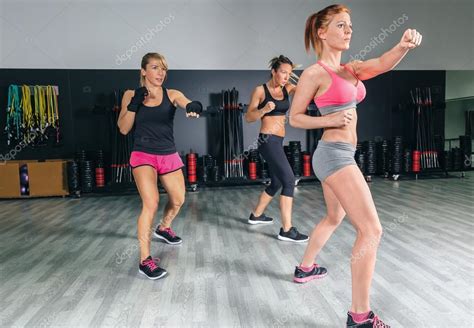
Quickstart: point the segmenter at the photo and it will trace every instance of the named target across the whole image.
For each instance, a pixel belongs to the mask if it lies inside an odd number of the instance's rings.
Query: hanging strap
[[[6,126],[7,138],[7,145],[10,145],[13,138],[20,140],[21,133],[22,119],[22,112],[20,104],[19,88],[15,85],[10,85],[8,90],[7,115],[7,122]]]

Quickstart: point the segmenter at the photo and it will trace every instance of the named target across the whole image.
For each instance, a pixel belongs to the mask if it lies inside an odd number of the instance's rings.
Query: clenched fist
[[[414,29],[407,29],[404,33],[401,39],[400,44],[404,49],[413,49],[417,47],[421,44],[422,39],[422,35]]]
[[[353,116],[353,115],[352,111],[348,111],[344,110],[337,113],[331,116],[332,121],[331,122],[331,127],[344,127],[350,124],[352,120]]]

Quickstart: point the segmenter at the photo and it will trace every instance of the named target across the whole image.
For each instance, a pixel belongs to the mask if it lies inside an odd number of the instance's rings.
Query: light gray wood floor
[[[181,246],[168,246],[153,239],[152,254],[161,258],[161,265],[168,270],[170,276],[158,281],[150,281],[137,273],[138,255],[136,236],[136,218],[140,210],[139,195],[79,199],[44,199],[0,201],[0,275],[0,327],[53,327],[58,326],[159,327],[343,327],[351,300],[349,258],[355,235],[352,225],[344,221],[318,257],[318,262],[327,267],[330,274],[324,279],[300,285],[291,282],[294,268],[302,257],[305,246],[277,241],[276,235],[280,226],[278,222],[269,226],[250,226],[245,222],[263,187],[243,187],[230,189],[211,189],[189,194],[173,229],[185,240]],[[385,232],[379,251],[372,291],[372,309],[394,327],[473,327],[473,262],[474,236],[473,203],[474,175],[469,173],[466,179],[446,179],[392,182],[377,179],[370,185]],[[294,224],[300,231],[308,233],[326,212],[319,184],[305,184],[297,188],[294,207]],[[275,199],[266,213],[279,220],[278,204]],[[168,196],[161,195],[160,214]]]

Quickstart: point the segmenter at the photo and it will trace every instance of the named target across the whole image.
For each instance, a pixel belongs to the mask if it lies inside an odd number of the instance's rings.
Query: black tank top
[[[133,150],[159,155],[168,155],[176,152],[173,133],[173,124],[176,108],[171,102],[168,96],[167,90],[163,88],[163,95],[161,104],[158,106],[150,107],[143,105],[140,108],[135,117],[135,122],[134,143]]]
[[[270,92],[267,87],[265,83],[263,86],[265,94],[265,98],[261,104],[259,104],[258,109],[261,109],[270,101],[274,102],[276,108],[272,111],[263,115],[263,117],[268,116],[281,116],[286,114],[286,113],[289,109],[290,105],[288,91],[287,93],[286,87],[283,87],[283,92],[284,98],[281,100],[277,100],[272,97]]]

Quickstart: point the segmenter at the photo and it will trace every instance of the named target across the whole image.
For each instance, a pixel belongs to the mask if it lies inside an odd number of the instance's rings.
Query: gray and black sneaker
[[[278,236],[278,239],[284,241],[288,241],[298,243],[308,242],[309,238],[308,236],[300,233],[298,231],[295,227],[291,227],[287,232],[284,232],[283,228],[280,229],[280,232]]]
[[[308,271],[303,270],[300,266],[299,266],[295,268],[294,278],[294,282],[299,283],[305,283],[311,280],[315,279],[319,279],[325,277],[327,274],[327,269],[323,267],[318,266],[315,262],[310,270]]]
[[[251,213],[248,220],[248,223],[253,225],[262,224],[272,224],[274,220],[270,217],[268,217],[263,213],[261,216],[257,217],[252,213]]]

